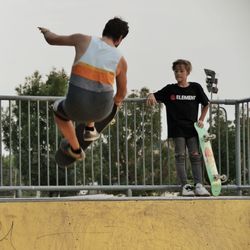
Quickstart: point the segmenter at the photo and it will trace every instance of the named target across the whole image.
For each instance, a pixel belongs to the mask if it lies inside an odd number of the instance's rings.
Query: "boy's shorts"
[[[68,93],[65,99],[59,100],[54,103],[53,109],[56,116],[63,120],[67,121],[71,120],[73,121],[82,122],[101,121],[111,113],[114,104],[113,97],[113,91],[105,92],[96,92],[84,89],[70,84],[69,87]]]

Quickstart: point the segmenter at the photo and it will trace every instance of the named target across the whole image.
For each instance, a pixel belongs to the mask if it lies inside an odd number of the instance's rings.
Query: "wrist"
[[[120,98],[116,96],[114,98],[114,102],[117,104],[121,103],[123,100]]]

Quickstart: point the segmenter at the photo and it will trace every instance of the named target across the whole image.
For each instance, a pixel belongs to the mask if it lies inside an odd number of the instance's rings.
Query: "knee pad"
[[[71,119],[68,119],[68,117],[63,108],[63,101],[65,100],[58,100],[54,102],[53,107],[54,115],[61,119],[65,121],[69,121]]]
[[[62,101],[63,100],[56,100],[53,105],[53,111],[56,113],[58,109],[59,105]]]

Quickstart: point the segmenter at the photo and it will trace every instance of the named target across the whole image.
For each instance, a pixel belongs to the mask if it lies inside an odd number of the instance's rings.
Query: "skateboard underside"
[[[218,173],[216,163],[214,157],[210,140],[215,139],[215,135],[209,135],[205,129],[206,128],[200,128],[195,122],[195,128],[198,134],[199,142],[203,157],[206,169],[211,186],[211,191],[214,196],[218,196],[220,194],[221,190],[221,183],[222,181],[226,181],[226,177],[225,175],[221,175]]]

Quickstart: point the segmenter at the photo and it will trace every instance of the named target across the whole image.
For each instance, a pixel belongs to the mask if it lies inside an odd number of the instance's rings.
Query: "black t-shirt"
[[[193,82],[189,82],[189,86],[184,88],[179,86],[176,84],[169,84],[160,90],[154,93],[156,100],[165,104],[167,112],[168,132],[168,137],[191,137],[197,135],[196,131],[194,127],[194,122],[196,122],[198,118],[199,104],[201,104],[204,106],[208,105],[209,100],[200,84]]]

